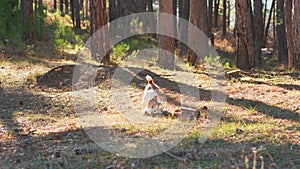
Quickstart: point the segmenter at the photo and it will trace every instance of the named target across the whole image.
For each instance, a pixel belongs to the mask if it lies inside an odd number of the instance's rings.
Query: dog
[[[150,115],[158,111],[159,111],[159,106],[162,104],[161,95],[160,89],[158,85],[154,83],[154,82],[153,78],[149,75],[148,76],[147,74],[146,79],[148,83],[145,88],[144,90],[144,94],[142,99],[143,111],[145,115]]]

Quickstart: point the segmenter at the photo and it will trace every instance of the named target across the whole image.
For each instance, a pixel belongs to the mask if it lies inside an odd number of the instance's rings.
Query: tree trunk
[[[235,2],[236,14],[236,26],[237,46],[237,58],[236,63],[237,67],[238,67],[243,70],[249,70],[255,66],[254,54],[253,41],[252,29],[250,13],[250,0],[236,0]]]
[[[31,41],[35,40],[34,39],[34,17],[33,4],[33,0],[22,0],[23,17],[24,35],[24,39]]]
[[[294,61],[296,68],[300,68],[300,1],[298,0],[294,0],[294,7],[293,26],[293,33],[294,51]]]
[[[218,11],[219,13],[219,8],[220,0],[214,0],[214,26],[217,30],[218,28],[218,20],[219,14]]]
[[[231,18],[230,19],[231,15],[231,3],[230,2],[232,1],[228,0],[227,1],[227,25],[228,29],[230,26],[230,20]]]
[[[189,20],[189,14],[190,4],[190,0],[180,0],[179,3],[179,17],[185,20],[186,20],[187,22],[182,22],[182,20],[179,20],[179,24],[180,40],[180,45],[179,49],[180,51],[179,53],[180,57],[184,56],[188,51],[188,49],[187,44],[182,43],[184,42],[188,42],[188,24],[187,24],[188,20]]]
[[[207,22],[208,18],[207,20],[207,0],[198,0],[200,1],[199,18],[199,27],[204,34],[208,37],[209,36],[207,28],[208,27]]]
[[[73,27],[75,27],[75,9],[74,5],[75,1],[74,3],[75,0],[70,0],[70,6],[71,12],[71,16]]]
[[[208,0],[208,14],[207,18],[208,16],[207,24],[208,34],[212,44],[214,44],[214,38],[212,30],[213,22],[212,24],[213,19],[212,15],[213,9],[213,0]]]
[[[272,17],[272,14],[274,10],[275,6],[275,0],[272,1],[272,2],[270,11],[268,21],[265,29],[264,36],[264,44],[266,44],[269,30],[270,25]],[[275,36],[274,37],[275,39]]]
[[[60,2],[60,11],[62,14],[64,10],[63,7],[63,0],[59,0]]]
[[[222,25],[222,38],[224,38],[227,32],[226,31],[226,24],[227,26],[226,22],[227,16],[226,18],[227,6],[227,0],[223,0],[223,15],[222,19],[223,17],[222,22],[223,22]]]
[[[200,1],[198,0],[191,0],[190,3],[190,20],[191,24],[195,25],[196,27],[200,28]],[[195,66],[197,61],[197,57],[196,53],[191,50],[189,52],[188,58],[188,62],[189,62],[194,66]],[[194,37],[194,34],[189,31],[189,36],[188,38],[189,42],[189,46],[196,43],[196,38],[200,38],[198,37]]]
[[[53,8],[55,12],[57,9],[57,0],[54,0],[53,3]]]
[[[292,25],[292,15],[293,5],[292,0],[286,0],[285,3],[284,7],[285,13],[285,20],[286,32],[287,36],[286,37],[287,41],[288,55],[288,69],[291,70],[294,66],[294,48],[293,39],[292,32],[293,34]]]
[[[288,62],[288,57],[287,44],[286,37],[285,22],[284,17],[285,19],[284,2],[286,0],[278,0],[277,3],[277,23],[276,27],[278,46],[278,51],[279,49],[278,56],[278,65],[282,65],[287,66]]]
[[[261,52],[262,42],[261,40],[263,36],[263,23],[262,6],[262,0],[254,0],[254,22],[252,23],[256,23],[254,25],[253,33],[254,41],[254,47],[255,59],[255,63],[256,67],[260,67],[261,63]]]
[[[177,16],[176,18],[177,14],[177,2],[178,2],[177,0],[173,0],[173,11],[174,19],[173,24],[174,38],[173,37],[174,41],[174,49],[177,48],[178,45],[177,44],[178,40],[177,42],[177,23],[178,25],[177,20]]]
[[[74,4],[75,18],[76,18],[75,23],[75,27],[77,30],[81,30],[81,26],[80,11],[80,7],[79,0],[73,0]]]
[[[84,0],[85,5],[84,3],[85,18],[87,18],[85,19],[89,18],[89,0]]]
[[[68,14],[69,12],[69,0],[65,0],[65,13]]]
[[[108,34],[109,36],[107,24],[108,24],[108,18],[106,8],[106,0],[91,0],[90,3],[90,8],[91,6],[90,13],[91,11],[90,17],[91,21],[91,34],[93,34],[94,34],[91,39],[92,49],[91,48],[92,57],[101,62],[107,65],[110,61],[109,50],[109,39]],[[94,35],[95,31],[96,32],[98,33],[95,34]],[[99,30],[100,32],[97,32]]]
[[[157,65],[165,69],[174,70],[175,63],[174,50],[174,38],[163,35],[159,35],[158,44],[158,48]],[[159,15],[158,32],[163,34],[170,33],[174,36],[174,20],[169,18],[165,18],[161,15]],[[173,0],[159,0],[159,14],[164,13],[172,15],[173,13]]]

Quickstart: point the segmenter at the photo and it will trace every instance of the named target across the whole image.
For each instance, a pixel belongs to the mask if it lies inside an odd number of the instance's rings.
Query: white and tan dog
[[[155,84],[153,79],[151,76],[147,75],[146,78],[148,83],[145,88],[144,90],[144,94],[142,99],[143,111],[146,114],[151,114],[156,112],[159,111],[159,107],[162,103],[162,94],[160,91],[159,86]]]

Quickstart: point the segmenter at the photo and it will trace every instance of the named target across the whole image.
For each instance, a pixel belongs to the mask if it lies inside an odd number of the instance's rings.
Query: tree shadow
[[[300,121],[300,117],[299,113],[295,112],[285,109],[280,108],[276,106],[272,106],[259,101],[244,99],[235,99],[229,98],[225,101],[228,103],[232,105],[243,107],[250,109],[256,108],[254,109],[259,112],[269,116],[275,119],[284,119],[292,121],[299,122]]]
[[[300,85],[288,84],[273,84],[261,81],[251,80],[252,81],[248,80],[242,80],[242,82],[252,84],[256,84],[260,85],[262,84],[270,86],[275,86],[279,87],[283,89],[290,90],[300,90]]]

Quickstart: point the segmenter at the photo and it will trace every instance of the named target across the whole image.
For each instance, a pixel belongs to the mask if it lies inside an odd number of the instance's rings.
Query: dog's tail
[[[147,75],[146,78],[149,84],[153,84],[154,83],[153,78],[149,75]]]

